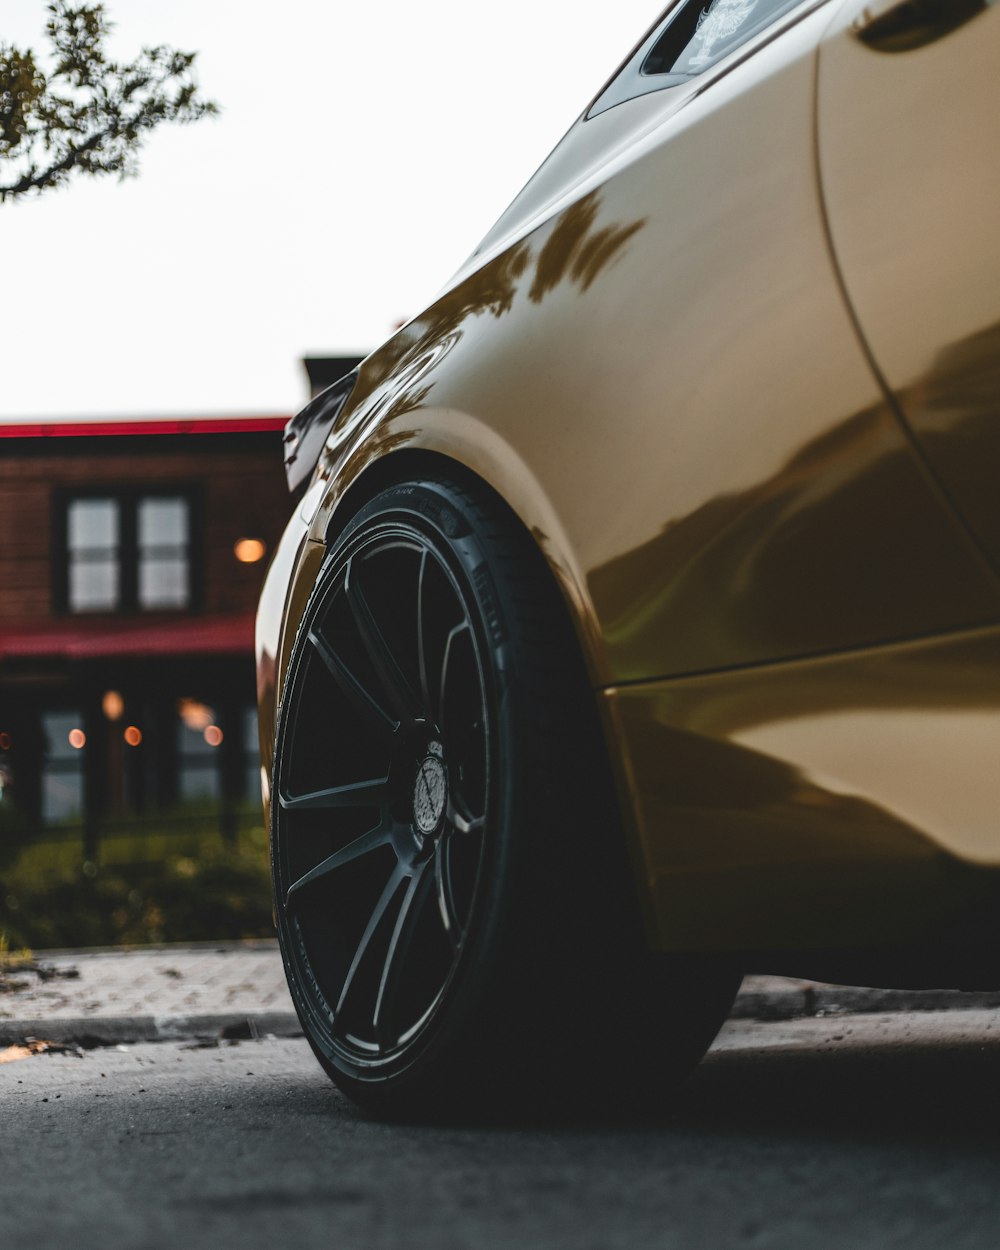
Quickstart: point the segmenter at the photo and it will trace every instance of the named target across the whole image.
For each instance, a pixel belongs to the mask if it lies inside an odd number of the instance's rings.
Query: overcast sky
[[[107,9],[116,24],[114,50],[123,60],[150,42],[198,51],[200,86],[223,107],[221,118],[153,132],[137,179],[88,181],[0,207],[7,313],[0,341],[0,417],[157,414],[292,413],[307,398],[301,356],[370,350],[433,297],[665,5],[665,0],[621,0],[584,10],[566,0],[506,0],[501,6],[455,0],[345,4],[324,0],[108,0]],[[43,42],[45,0],[2,0],[0,40],[39,49]]]

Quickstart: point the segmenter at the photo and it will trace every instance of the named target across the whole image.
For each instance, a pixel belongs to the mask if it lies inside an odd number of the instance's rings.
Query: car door
[[[996,565],[1000,557],[1000,245],[1000,3],[987,0],[845,0],[828,30],[820,50],[818,98],[819,163],[831,238],[845,290],[874,361],[934,475],[959,508],[978,542]]]

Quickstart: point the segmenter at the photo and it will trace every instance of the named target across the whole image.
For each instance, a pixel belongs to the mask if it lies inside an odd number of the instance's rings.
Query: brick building
[[[265,565],[291,511],[280,452],[284,417],[212,419],[0,422],[0,800],[36,827],[81,826],[91,847],[108,821],[213,804],[232,822],[240,806],[260,803],[252,653],[254,612]]]

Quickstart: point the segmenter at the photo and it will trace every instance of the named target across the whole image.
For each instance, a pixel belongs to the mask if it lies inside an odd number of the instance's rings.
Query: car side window
[[[642,43],[616,77],[598,97],[588,112],[588,118],[636,96],[689,82],[796,7],[811,9],[815,4],[803,5],[803,0],[680,0]]]

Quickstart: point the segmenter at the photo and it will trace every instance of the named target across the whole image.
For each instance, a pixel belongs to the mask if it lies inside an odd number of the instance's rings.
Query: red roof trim
[[[50,438],[110,436],[236,433],[282,431],[290,418],[282,416],[263,417],[153,419],[141,419],[68,422],[64,421],[0,424],[0,438]]]
[[[22,623],[18,630],[0,626],[0,660],[56,659],[79,660],[139,658],[152,656],[209,655],[253,655],[254,613],[225,616],[183,616],[176,618],[108,618],[94,620],[78,617]]]

